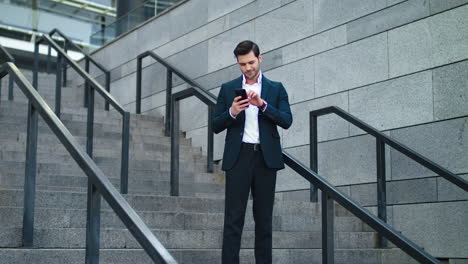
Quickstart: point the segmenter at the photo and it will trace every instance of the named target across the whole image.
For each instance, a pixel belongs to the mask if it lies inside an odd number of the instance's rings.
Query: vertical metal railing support
[[[171,106],[172,98],[171,100],[172,94],[172,71],[169,69],[167,69],[166,80],[166,104],[165,123],[165,135],[168,136],[171,134],[171,120],[172,122],[171,113]]]
[[[108,93],[110,93],[110,85],[111,77],[110,72],[105,72],[105,86],[106,84],[105,88]],[[109,102],[107,101],[105,101],[105,110],[108,111],[109,111]]]
[[[128,192],[128,181],[129,159],[129,149],[130,127],[130,113],[128,112],[124,112],[123,116],[122,125],[122,140],[121,163],[121,193],[123,194],[127,194]]]
[[[37,153],[38,120],[38,112],[29,100],[28,108],[27,135],[25,171],[24,196],[23,223],[23,232],[22,243],[24,247],[33,247],[34,221],[36,181]],[[33,86],[37,91],[39,62],[39,44],[36,42],[34,52],[34,63]]]
[[[56,80],[55,99],[55,109],[54,109],[57,116],[58,117],[60,118],[61,104],[61,70],[60,65],[62,65],[62,57],[59,53],[57,56],[57,61],[56,66],[57,64],[56,71]]]
[[[47,61],[47,67],[46,65],[47,73],[50,74],[51,72],[51,54],[52,48],[49,44],[48,46]]]
[[[62,60],[62,64],[61,66],[63,70],[63,76],[62,80],[63,82],[63,86],[66,86],[67,78],[67,64],[65,60]],[[67,53],[69,46],[69,44],[65,39],[64,44],[64,49],[65,53]]]
[[[137,73],[136,96],[136,114],[141,114],[141,94],[142,76],[142,57],[138,57],[137,60]]]
[[[84,106],[85,108],[88,107],[88,101],[89,85],[87,81],[85,81],[84,98]],[[88,58],[86,56],[85,61],[85,70],[89,75],[90,67],[90,62]]]
[[[378,213],[378,217],[385,222],[387,222],[386,198],[386,174],[385,151],[385,144],[383,140],[379,138],[376,138],[376,154],[377,160],[376,164],[377,172],[377,189]],[[387,247],[387,240],[383,236],[379,234],[378,237],[378,246],[382,248]]]
[[[310,114],[310,166],[311,170],[312,170],[317,173],[318,171],[318,133],[317,120],[317,116],[315,115]],[[318,202],[318,189],[315,185],[311,184],[310,189],[310,201],[313,202]]]
[[[171,114],[172,118],[171,123],[171,164],[171,196],[179,196],[179,117],[180,112],[179,105],[179,101],[174,99],[172,96],[171,109]]]
[[[94,121],[94,92],[95,94],[94,88],[89,85],[88,86],[88,95],[87,126],[87,131],[86,150],[88,155],[92,158],[93,156],[93,137],[94,131],[93,127]]]
[[[322,190],[321,200],[322,214],[322,264],[334,264],[334,202],[332,198],[331,198],[326,191]]]
[[[98,190],[94,184],[88,180],[87,207],[87,214],[86,237],[86,251],[85,264],[99,264],[100,233],[100,222],[101,200],[101,196]]]
[[[209,173],[213,173],[214,169],[214,164],[213,160],[214,156],[214,133],[212,129],[212,124],[211,119],[212,121],[215,110],[215,106],[213,105],[208,105],[208,116],[207,137],[207,172]]]
[[[11,73],[9,76],[8,94],[8,99],[9,101],[13,101],[14,97],[14,90],[13,92],[14,84],[14,77]],[[15,59],[13,57],[11,63],[15,63]],[[0,82],[1,84],[1,80]]]

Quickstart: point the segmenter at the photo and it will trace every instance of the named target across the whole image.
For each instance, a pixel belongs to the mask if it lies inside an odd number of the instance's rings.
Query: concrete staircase
[[[6,78],[4,78],[2,97],[0,104],[0,263],[58,263],[84,263],[86,219],[86,191],[87,179],[46,125],[40,120],[38,155],[38,165],[34,248],[21,248],[24,168],[26,133],[26,116],[27,104],[19,89],[15,88],[15,102],[6,101]],[[219,167],[215,167],[216,174],[205,173],[206,161],[199,148],[191,147],[190,141],[181,137],[181,197],[169,197],[170,139],[163,135],[163,123],[160,118],[141,115],[131,115],[131,126],[129,194],[125,197],[163,244],[172,252],[179,263],[201,264],[220,263],[224,203],[223,199],[224,179]],[[319,204],[277,200],[275,205],[274,218],[274,263],[321,263],[321,221]],[[337,206],[335,223],[336,233],[336,263],[416,263],[398,249],[376,249],[377,237],[375,232],[341,207]],[[105,202],[101,214],[101,263],[152,263],[145,253]],[[120,176],[121,121],[119,116],[102,110],[102,101],[96,109],[95,121],[94,160],[118,189]],[[86,109],[81,107],[83,91],[73,87],[65,87],[63,91],[62,120],[84,148],[86,131]],[[254,225],[249,202],[241,250],[242,263],[254,263]],[[54,75],[41,74],[39,91],[53,107],[55,80]],[[27,78],[31,78],[31,73],[26,73]]]

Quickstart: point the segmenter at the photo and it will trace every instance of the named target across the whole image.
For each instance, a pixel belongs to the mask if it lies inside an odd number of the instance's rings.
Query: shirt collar
[[[257,83],[261,85],[262,83],[262,71],[260,71],[259,74],[258,78],[256,83],[252,84],[253,85]],[[242,84],[245,85],[246,85],[246,79],[244,74],[242,74],[243,80]]]

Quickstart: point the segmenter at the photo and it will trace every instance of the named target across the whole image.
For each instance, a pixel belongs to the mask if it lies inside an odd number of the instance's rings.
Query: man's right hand
[[[242,96],[238,96],[234,98],[234,99],[230,109],[232,115],[236,116],[241,112],[248,108],[250,104],[249,101],[249,99],[241,100]]]

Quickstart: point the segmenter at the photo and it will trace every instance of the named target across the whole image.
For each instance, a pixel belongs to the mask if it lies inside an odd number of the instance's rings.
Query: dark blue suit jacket
[[[280,82],[270,81],[262,75],[262,81],[261,98],[265,100],[268,104],[265,112],[259,111],[259,128],[260,142],[265,162],[268,167],[274,169],[283,169],[284,165],[279,134],[277,128],[279,126],[285,129],[289,128],[292,123],[292,116],[286,90]],[[243,134],[244,133],[245,115],[243,110],[234,120],[229,113],[229,109],[236,96],[234,90],[242,87],[243,76],[222,85],[217,101],[214,117],[212,121],[213,129],[214,133],[219,133],[227,128],[222,169],[226,171],[231,169],[237,161],[240,152]],[[256,107],[251,105],[250,107]]]

